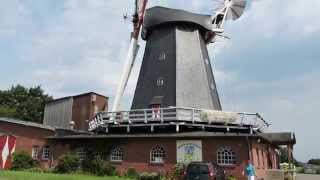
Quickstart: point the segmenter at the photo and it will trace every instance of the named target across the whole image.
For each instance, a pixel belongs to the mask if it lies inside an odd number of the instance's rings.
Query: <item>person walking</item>
[[[251,162],[250,160],[249,160],[246,167],[246,171],[247,179],[250,180],[255,180],[255,170],[254,166]]]

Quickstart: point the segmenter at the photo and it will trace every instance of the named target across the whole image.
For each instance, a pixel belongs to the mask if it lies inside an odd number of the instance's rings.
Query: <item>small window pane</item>
[[[34,159],[38,159],[39,147],[37,146],[33,146],[32,151],[32,158]]]
[[[166,58],[166,53],[165,52],[161,52],[159,55],[159,59],[160,61],[164,61]]]
[[[111,161],[123,161],[124,153],[122,148],[121,147],[117,147],[118,146],[114,147],[111,151],[110,158]]]
[[[78,157],[79,157],[80,162],[81,161],[84,161],[86,158],[87,153],[86,152],[85,148],[78,148],[76,152]]]
[[[150,161],[153,163],[164,163],[165,153],[164,149],[161,147],[157,146],[153,148],[152,149],[150,153]]]
[[[159,80],[158,78],[156,82],[157,86],[162,87],[160,86],[164,86],[164,78],[159,78]]]
[[[222,147],[218,149],[217,154],[217,163],[220,165],[232,165],[236,164],[236,159],[234,151],[229,147]]]
[[[46,159],[45,160],[49,159],[50,155],[50,150],[49,146],[44,146],[43,148],[42,155],[42,159]]]

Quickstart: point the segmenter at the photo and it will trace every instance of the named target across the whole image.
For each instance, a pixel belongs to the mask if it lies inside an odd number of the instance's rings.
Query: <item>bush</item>
[[[131,167],[130,167],[127,169],[126,176],[131,178],[135,178],[139,175],[138,174],[135,168]]]
[[[22,151],[23,152],[17,152],[13,154],[13,160],[11,168],[13,170],[24,170],[36,167],[39,164],[38,161],[33,160],[31,156],[26,152]]]
[[[228,176],[227,180],[236,180],[236,177],[232,176],[231,174],[230,176]]]
[[[104,160],[99,156],[96,156],[95,158],[84,161],[82,165],[82,170],[85,172],[95,175],[100,176],[104,176],[106,175],[111,176],[116,175],[116,170],[114,166],[113,166],[108,162]]]
[[[59,157],[58,161],[58,165],[55,168],[55,172],[60,173],[72,173],[77,171],[79,167],[80,163],[80,161],[77,155],[68,153],[69,154],[62,155],[64,156]]]
[[[149,173],[145,172],[140,174],[138,179],[141,180],[160,180],[161,178],[160,174],[156,173]]]
[[[177,164],[173,166],[169,172],[167,173],[166,178],[168,180],[173,180],[180,179],[183,174],[185,168],[185,164],[181,163],[177,163]]]

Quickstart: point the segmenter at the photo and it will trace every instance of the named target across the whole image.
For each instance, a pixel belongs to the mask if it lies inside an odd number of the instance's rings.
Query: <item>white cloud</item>
[[[270,131],[292,131],[296,133],[297,137],[297,144],[295,147],[295,153],[299,160],[306,161],[311,158],[318,156],[319,145],[314,143],[308,143],[310,142],[305,140],[320,139],[320,134],[316,133],[318,130],[318,114],[317,107],[320,107],[320,98],[317,93],[320,92],[320,85],[317,77],[320,77],[320,72],[307,72],[297,78],[281,79],[273,81],[246,82],[234,81],[232,84],[233,92],[232,97],[229,97],[233,104],[224,104],[225,110],[234,110],[244,112],[259,112],[267,121],[271,123]],[[224,86],[224,94],[227,93],[228,87]],[[310,151],[304,150],[307,146]]]
[[[11,0],[9,1],[5,1],[1,2],[0,11],[0,37],[3,38],[8,38],[13,37],[17,35],[19,29],[23,28],[24,26],[29,25],[33,23],[32,21],[30,12],[24,5],[21,1],[17,0]]]
[[[260,33],[263,37],[269,38],[275,36],[297,38],[314,35],[315,33],[320,31],[320,23],[318,20],[320,16],[318,10],[320,7],[320,1],[314,0],[288,0],[284,1],[272,0],[261,0],[257,1],[253,1],[251,6],[246,12],[242,20],[238,23],[242,23],[248,31],[248,33]]]

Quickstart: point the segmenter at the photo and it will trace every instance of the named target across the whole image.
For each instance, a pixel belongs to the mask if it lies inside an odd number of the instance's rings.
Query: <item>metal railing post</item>
[[[196,122],[195,121],[195,109],[193,107],[192,112],[192,123]]]
[[[144,110],[144,123],[147,124],[148,122],[147,117],[147,113],[145,109]]]

